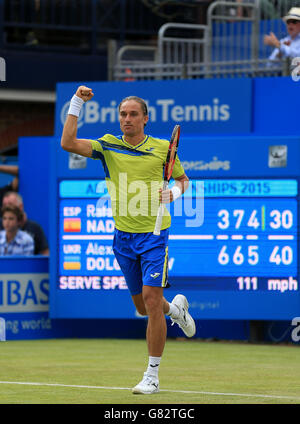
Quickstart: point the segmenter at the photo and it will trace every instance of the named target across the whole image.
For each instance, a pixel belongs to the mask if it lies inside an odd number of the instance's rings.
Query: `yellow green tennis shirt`
[[[92,146],[92,158],[101,160],[104,169],[106,182],[109,194],[111,199],[112,211],[115,222],[115,226],[118,230],[135,233],[152,232],[155,225],[157,212],[159,205],[159,196],[158,189],[162,187],[164,166],[170,141],[162,139],[154,138],[150,136],[146,136],[142,142],[135,146],[129,145],[122,136],[117,137],[110,134],[107,134],[97,140],[91,140]],[[173,170],[172,177],[177,178],[184,174],[184,170],[177,155]],[[171,216],[165,207],[165,211],[162,223],[162,229],[168,228],[171,224]]]

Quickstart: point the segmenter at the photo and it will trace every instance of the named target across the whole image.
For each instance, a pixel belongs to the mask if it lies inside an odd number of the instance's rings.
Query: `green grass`
[[[299,347],[294,345],[257,345],[245,343],[219,342],[208,342],[196,340],[168,340],[160,368],[160,386],[163,391],[151,396],[133,395],[130,390],[112,389],[112,387],[123,388],[130,388],[139,382],[147,365],[146,343],[142,340],[92,339],[59,339],[53,340],[11,341],[0,343],[0,382],[28,382],[70,385],[99,386],[91,388],[23,385],[0,383],[0,404],[188,404],[235,404],[240,403],[261,404],[300,403],[300,386]],[[191,393],[177,393],[170,390],[187,391]],[[257,397],[253,395],[263,395],[272,397]],[[253,396],[237,396],[244,394]]]

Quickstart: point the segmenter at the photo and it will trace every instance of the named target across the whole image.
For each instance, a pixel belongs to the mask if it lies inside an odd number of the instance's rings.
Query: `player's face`
[[[300,33],[300,21],[296,20],[288,20],[287,23],[287,30],[289,34],[292,38],[296,36]]]
[[[124,102],[121,106],[119,114],[120,123],[120,127],[125,136],[133,137],[144,133],[144,126],[148,120],[148,116],[144,115],[141,104],[133,100],[129,100]]]
[[[12,233],[17,231],[18,227],[18,222],[17,218],[15,214],[11,212],[5,212],[2,218],[2,221],[3,227],[6,232]]]

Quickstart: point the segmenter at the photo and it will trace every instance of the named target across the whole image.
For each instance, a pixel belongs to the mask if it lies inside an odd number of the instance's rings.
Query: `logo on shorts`
[[[161,274],[159,273],[153,273],[155,274],[150,274],[151,277],[155,279],[156,278]]]

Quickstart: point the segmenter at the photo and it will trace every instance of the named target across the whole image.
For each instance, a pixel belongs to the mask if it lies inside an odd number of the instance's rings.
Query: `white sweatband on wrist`
[[[83,99],[75,95],[74,94],[71,100],[68,112],[68,114],[73,115],[77,117],[79,117],[80,112],[84,101]]]
[[[171,190],[173,197],[173,201],[177,200],[182,194],[182,192],[181,188],[176,185],[174,185]]]

